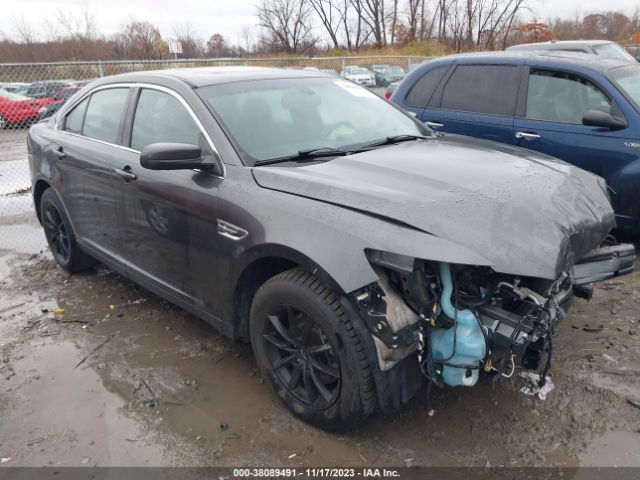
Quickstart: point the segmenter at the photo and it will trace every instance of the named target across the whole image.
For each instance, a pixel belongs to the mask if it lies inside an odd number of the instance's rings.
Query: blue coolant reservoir
[[[430,341],[431,354],[434,361],[442,361],[448,365],[443,366],[442,376],[444,383],[450,386],[472,386],[476,384],[479,373],[478,369],[486,354],[486,344],[483,333],[476,317],[471,310],[456,310],[451,302],[452,288],[450,265],[446,263],[439,263],[440,278],[443,288],[441,299],[441,309],[449,317],[456,320],[455,326],[448,329],[434,329],[431,334]],[[449,365],[457,365],[469,368],[458,368]]]

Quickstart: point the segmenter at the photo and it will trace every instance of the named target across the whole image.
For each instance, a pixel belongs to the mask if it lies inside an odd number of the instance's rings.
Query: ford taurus
[[[607,234],[616,225],[603,179],[545,155],[483,140],[435,134],[407,113],[356,84],[318,72],[247,68],[213,68],[123,74],[94,81],[75,95],[51,118],[30,128],[28,146],[35,207],[56,262],[73,273],[99,261],[205,320],[230,337],[250,342],[262,371],[286,406],[305,421],[326,429],[344,429],[356,424],[378,409],[388,410],[406,403],[426,381],[443,387],[472,386],[486,377],[509,376],[515,368],[540,369],[542,382],[552,354],[552,334],[575,296],[590,297],[589,283],[629,272],[636,254],[632,246],[616,244]]]

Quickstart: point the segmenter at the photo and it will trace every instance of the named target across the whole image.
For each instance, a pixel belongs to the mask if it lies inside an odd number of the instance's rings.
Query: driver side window
[[[165,142],[190,144],[200,146],[204,154],[209,150],[207,143],[199,128],[189,113],[177,98],[165,92],[151,89],[142,89],[137,104],[131,135],[131,148],[140,151],[149,144]]]
[[[534,70],[529,74],[529,82],[526,111],[526,118],[554,122],[574,124],[582,124],[582,119],[587,110],[598,110],[615,115],[615,106],[609,98],[596,86],[591,82],[585,79],[569,73],[556,71]]]

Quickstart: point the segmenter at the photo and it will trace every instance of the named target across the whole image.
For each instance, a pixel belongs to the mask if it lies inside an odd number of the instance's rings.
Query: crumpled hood
[[[258,167],[253,169],[255,180],[260,186],[346,207],[399,222],[470,249],[490,261],[497,272],[554,279],[592,249],[597,247],[616,223],[603,179],[555,159],[516,147],[459,136],[446,136],[430,140],[412,141],[311,165]],[[431,259],[428,252],[424,252],[424,259]]]

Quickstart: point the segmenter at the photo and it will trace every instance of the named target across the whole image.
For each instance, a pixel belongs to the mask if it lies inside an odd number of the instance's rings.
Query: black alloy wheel
[[[55,204],[50,203],[42,213],[42,221],[48,243],[55,258],[58,263],[65,264],[69,262],[71,254],[71,247],[69,234],[61,213]]]
[[[286,306],[268,315],[268,326],[263,336],[268,357],[271,362],[271,367],[281,385],[300,403],[312,409],[325,409],[334,404],[340,392],[341,382],[341,375],[337,356],[325,333],[308,315],[291,306]]]

